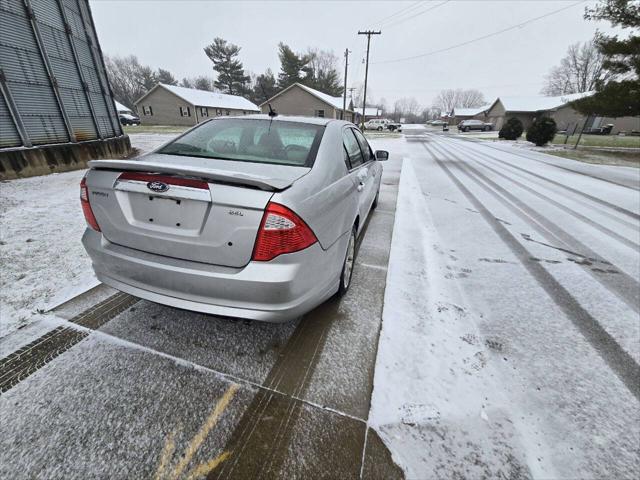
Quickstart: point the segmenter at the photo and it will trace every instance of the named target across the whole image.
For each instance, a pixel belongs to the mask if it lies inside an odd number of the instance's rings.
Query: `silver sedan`
[[[372,150],[362,133],[351,123],[332,119],[256,115],[215,119],[199,125],[151,153],[132,160],[94,160],[81,184],[81,203],[88,226],[82,239],[98,279],[114,288],[151,301],[180,308],[219,315],[275,322],[297,318],[337,293],[342,296],[349,288],[356,251],[356,238],[360,235],[370,210],[377,206],[382,170],[379,160],[388,160],[389,152]]]

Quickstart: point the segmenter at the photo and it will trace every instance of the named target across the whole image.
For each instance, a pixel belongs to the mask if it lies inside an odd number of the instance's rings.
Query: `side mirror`
[[[381,150],[377,150],[375,153],[376,160],[381,161],[387,161],[389,158],[389,152],[387,151]]]

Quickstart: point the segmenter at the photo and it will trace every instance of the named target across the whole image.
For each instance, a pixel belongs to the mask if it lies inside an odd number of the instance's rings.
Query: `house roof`
[[[561,107],[572,101],[588,96],[592,96],[594,92],[586,92],[582,93],[570,94],[559,96],[550,97],[542,96],[518,97],[499,97],[492,106],[496,104],[499,99],[506,111],[521,112],[533,112],[551,110]]]
[[[373,117],[376,116],[381,116],[382,114],[382,110],[377,107],[366,107],[365,110],[365,116]],[[356,108],[354,108],[354,112],[361,114],[362,112],[362,106]]]
[[[478,114],[488,110],[493,104],[488,104],[479,107],[469,108],[454,108],[451,115],[454,116],[474,116]]]
[[[116,111],[119,112],[123,111],[132,112],[132,110],[124,105],[115,100],[114,100]]]
[[[245,98],[240,96],[226,94],[164,84],[160,83],[154,87],[142,97],[135,102],[137,104],[153,91],[158,88],[164,88],[187,102],[195,106],[200,106],[218,108],[242,110],[260,112],[260,108]]]
[[[272,97],[266,101],[261,104],[260,107],[267,104],[273,99],[281,95],[287,91],[295,86],[299,87],[331,106],[339,110],[343,110],[343,97],[334,97],[322,92],[299,83],[295,83],[282,90]],[[347,104],[347,112],[348,110],[348,102]]]

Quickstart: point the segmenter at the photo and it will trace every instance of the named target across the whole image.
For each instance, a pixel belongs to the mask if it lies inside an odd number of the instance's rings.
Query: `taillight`
[[[257,261],[268,261],[282,254],[291,253],[305,249],[315,243],[317,239],[314,233],[304,221],[288,208],[282,205],[270,202],[267,206],[263,216],[256,240],[252,260]]]
[[[90,227],[94,230],[99,232],[100,228],[94,215],[90,205],[89,198],[88,189],[86,185],[86,178],[83,177],[81,181],[80,188],[80,198],[83,212],[86,220]]]

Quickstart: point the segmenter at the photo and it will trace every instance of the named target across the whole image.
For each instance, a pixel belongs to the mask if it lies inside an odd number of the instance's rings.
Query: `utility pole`
[[[343,103],[342,119],[344,120],[346,115],[346,100],[347,84],[348,62],[348,58],[350,51],[346,48],[344,53],[345,59],[345,65],[344,82]]]
[[[366,111],[366,96],[367,90],[368,72],[369,56],[370,44],[370,40],[372,35],[380,35],[382,31],[365,30],[367,31],[358,31],[358,35],[367,35],[367,49],[366,58],[365,77],[364,90],[363,107],[363,112],[361,121],[361,125],[364,130],[365,115]]]

